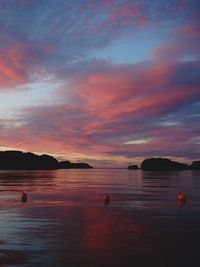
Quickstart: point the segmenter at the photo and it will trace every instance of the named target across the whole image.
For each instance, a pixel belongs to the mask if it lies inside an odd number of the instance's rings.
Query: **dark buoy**
[[[104,197],[103,198],[105,206],[109,205],[110,201],[110,198],[108,194],[104,194]]]
[[[27,193],[26,192],[22,192],[21,201],[23,202],[27,202]]]

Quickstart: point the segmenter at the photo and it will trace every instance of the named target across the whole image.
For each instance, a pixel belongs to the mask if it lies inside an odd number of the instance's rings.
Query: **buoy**
[[[180,192],[178,194],[178,200],[181,201],[186,201],[186,197],[184,193]]]
[[[186,202],[185,200],[178,200],[178,206],[181,208],[185,206]]]
[[[26,192],[22,192],[21,201],[23,202],[27,202],[27,193]]]
[[[104,194],[103,201],[104,199],[104,204],[107,206],[110,202],[110,198],[108,194]]]

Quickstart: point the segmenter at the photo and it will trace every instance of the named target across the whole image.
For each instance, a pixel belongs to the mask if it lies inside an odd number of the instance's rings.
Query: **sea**
[[[200,171],[153,172],[138,170],[116,169],[67,169],[69,170],[33,171],[0,171],[0,266],[15,267],[107,267],[144,267],[148,266],[159,267],[200,266]],[[21,195],[24,190],[28,194],[28,202],[21,202]],[[177,197],[179,192],[183,192],[186,197],[185,201],[178,201]],[[104,194],[108,195],[110,201],[104,202]]]

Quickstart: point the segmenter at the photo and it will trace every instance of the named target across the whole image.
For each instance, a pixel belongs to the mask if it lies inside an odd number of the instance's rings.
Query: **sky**
[[[200,2],[195,0],[37,0],[0,0],[0,150],[13,150],[29,151],[39,154],[50,154],[60,160],[69,160],[75,162],[86,162],[96,167],[125,167],[129,164],[140,164],[143,159],[151,157],[167,157],[177,161],[189,163],[200,158],[200,7]]]

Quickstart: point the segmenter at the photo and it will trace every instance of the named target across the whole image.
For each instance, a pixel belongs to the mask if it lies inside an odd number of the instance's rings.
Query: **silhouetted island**
[[[200,161],[196,161],[192,162],[192,164],[190,166],[191,169],[194,170],[200,170]]]
[[[128,168],[130,170],[138,170],[139,169],[137,165],[129,165]]]
[[[190,165],[183,163],[176,162],[166,158],[149,158],[151,159],[146,159],[142,162],[141,167],[142,170],[149,171],[169,171],[186,170],[200,170],[200,161],[195,161]]]
[[[59,168],[62,169],[68,169],[75,168],[84,169],[93,168],[93,167],[86,163],[72,163],[69,161],[63,161],[59,162]]]
[[[45,155],[37,155],[33,153],[27,152],[27,153],[19,151],[0,151],[0,169],[3,170],[44,170],[63,169],[67,169],[84,168],[88,169],[93,167],[86,163],[72,163],[69,161],[62,161],[60,162],[55,158],[49,155],[43,154]]]

